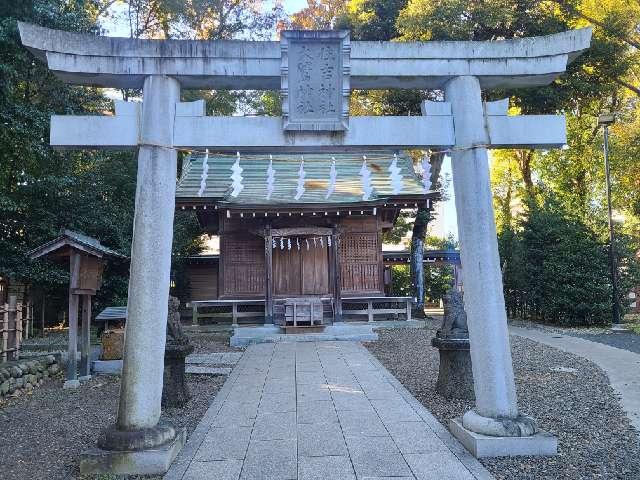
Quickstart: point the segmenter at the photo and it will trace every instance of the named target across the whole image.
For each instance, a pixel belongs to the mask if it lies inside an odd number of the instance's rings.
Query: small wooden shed
[[[78,312],[82,298],[81,356],[80,379],[90,379],[90,332],[91,304],[92,298],[101,287],[103,269],[107,259],[125,260],[127,257],[102,245],[99,240],[74,231],[63,229],[59,237],[32,250],[27,254],[32,260],[45,257],[57,262],[69,262],[70,270],[69,299],[69,331],[68,358],[65,387],[74,388],[79,385],[76,362],[78,337]]]

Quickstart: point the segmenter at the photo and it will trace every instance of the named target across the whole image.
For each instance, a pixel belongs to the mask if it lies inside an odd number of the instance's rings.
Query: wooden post
[[[270,225],[267,225],[265,231],[265,264],[266,274],[265,297],[265,324],[274,324],[273,297],[273,284],[272,261],[272,237]]]
[[[68,321],[69,325],[68,346],[68,355],[66,379],[64,384],[64,388],[76,388],[79,384],[77,376],[77,359],[78,323],[78,310],[79,296],[72,293],[73,289],[79,284],[79,274],[81,258],[77,251],[70,254],[70,277]]]
[[[25,306],[24,302],[16,304],[15,321],[15,345],[14,358],[17,359],[22,342],[23,338],[23,310]]]
[[[30,331],[31,323],[32,325],[31,318],[31,305],[28,301],[28,303],[24,304],[24,317],[23,321],[24,325],[24,330],[23,337],[25,340],[29,338],[31,332]]]
[[[9,296],[8,313],[8,319],[6,327],[7,337],[7,344],[5,348],[7,352],[7,361],[15,360],[17,356],[17,329],[16,325],[17,309],[17,298],[14,294]]]
[[[91,312],[91,303],[92,299],[90,294],[83,295],[82,318],[81,343],[81,352],[80,375],[81,379],[86,380],[90,378],[90,334]]]
[[[373,307],[372,303],[374,303],[370,300],[368,300],[367,305],[368,322],[372,323],[374,321],[373,314]]]
[[[4,308],[2,324],[2,361],[6,363],[8,356],[7,348],[8,350],[8,339],[9,317],[9,304],[5,303]]]
[[[293,306],[293,326],[296,327],[297,327],[297,304],[295,300],[294,299]]]
[[[406,320],[409,321],[411,320],[411,308],[412,304],[411,299],[407,299],[406,304]]]
[[[41,336],[45,336],[45,310],[46,306],[45,299],[46,297],[44,291],[42,293],[43,296],[42,299],[41,322]]]
[[[237,327],[238,326],[237,321],[237,304],[238,303],[234,302],[232,304],[232,325],[233,327]]]
[[[340,255],[340,236],[336,228],[334,226],[332,236],[334,280],[334,293],[335,305],[334,322],[342,322],[342,310],[341,287],[341,278]]]
[[[192,324],[195,325],[199,325],[199,319],[198,308],[197,304],[194,300],[191,305],[192,307]]]

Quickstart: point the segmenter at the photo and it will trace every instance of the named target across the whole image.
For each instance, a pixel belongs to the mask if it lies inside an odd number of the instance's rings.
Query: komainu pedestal
[[[193,347],[184,333],[181,326],[179,309],[180,303],[178,299],[174,297],[169,297],[168,319],[167,326],[167,337],[165,351],[162,402],[162,407],[179,407],[184,406],[190,397],[185,379],[185,360],[186,356],[193,352]]]
[[[439,373],[435,391],[448,398],[474,399],[473,378],[470,354],[470,344],[468,334],[466,316],[464,309],[462,293],[454,289],[450,289],[444,297],[444,317],[442,325],[432,340],[432,345],[439,349]]]

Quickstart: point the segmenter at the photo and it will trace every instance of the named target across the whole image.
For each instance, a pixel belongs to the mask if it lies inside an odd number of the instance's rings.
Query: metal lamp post
[[[605,168],[606,185],[608,212],[609,236],[609,258],[611,275],[612,289],[612,299],[613,313],[612,325],[613,329],[620,328],[621,324],[620,308],[618,298],[617,269],[615,251],[615,235],[612,215],[611,186],[609,158],[609,126],[615,122],[615,115],[611,114],[605,114],[598,117],[598,126],[603,126],[604,136],[604,140],[603,144]]]

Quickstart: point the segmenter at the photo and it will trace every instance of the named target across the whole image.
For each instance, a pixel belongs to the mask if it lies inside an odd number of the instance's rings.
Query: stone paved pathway
[[[285,480],[289,479],[356,480],[409,479],[468,480],[493,478],[405,388],[359,343],[345,342],[255,344],[248,348],[168,473],[164,480]]]

